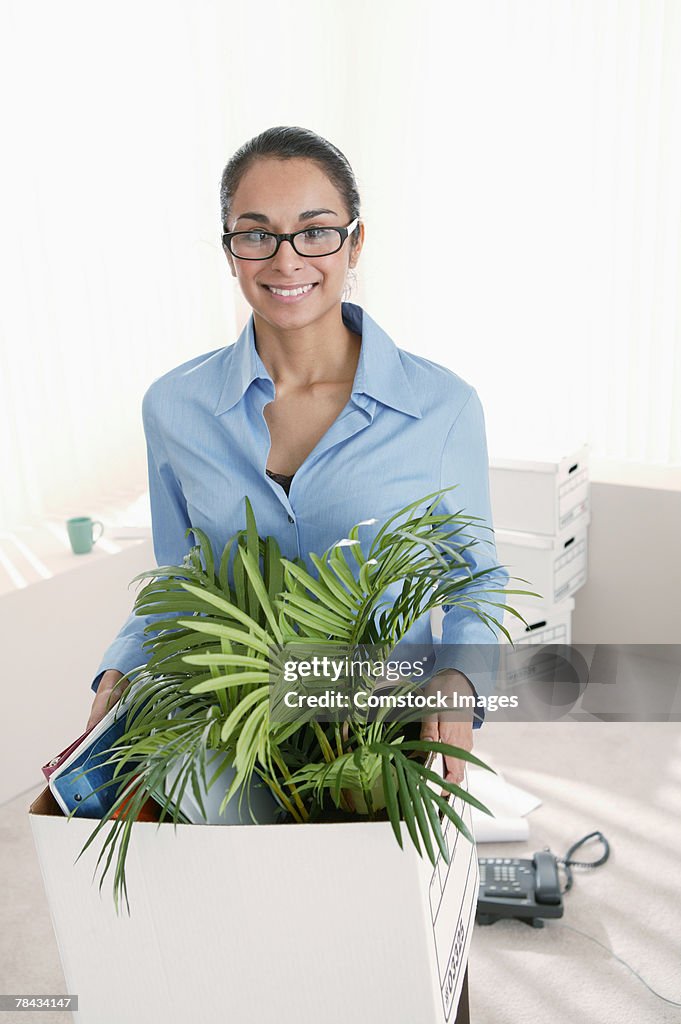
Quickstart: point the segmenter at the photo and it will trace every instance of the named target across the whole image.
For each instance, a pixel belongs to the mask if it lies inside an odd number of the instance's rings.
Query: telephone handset
[[[563,916],[563,903],[556,858],[549,851],[541,851],[534,854],[533,859],[503,858],[479,858],[480,880],[476,920],[481,924],[490,924],[502,918],[518,918],[535,927],[543,927],[545,918],[557,918]]]
[[[561,904],[561,896],[556,859],[550,852],[536,852],[533,857],[536,875],[535,888],[535,901],[539,904]]]

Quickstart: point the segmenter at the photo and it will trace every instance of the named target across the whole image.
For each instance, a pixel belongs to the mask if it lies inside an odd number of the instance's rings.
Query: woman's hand
[[[422,740],[440,741],[461,748],[469,753],[473,747],[473,721],[474,707],[453,709],[452,694],[475,696],[475,692],[465,675],[455,670],[447,670],[436,675],[425,688],[425,693],[434,694],[438,692],[446,694],[449,709],[435,712],[423,718],[420,736]],[[463,783],[465,763],[461,759],[445,756],[445,781],[459,784]],[[441,795],[447,798],[450,794],[443,790]]]
[[[89,730],[97,724],[120,698],[126,685],[117,687],[117,682],[123,678],[123,673],[113,669],[105,671],[101,678],[92,706],[86,729]]]

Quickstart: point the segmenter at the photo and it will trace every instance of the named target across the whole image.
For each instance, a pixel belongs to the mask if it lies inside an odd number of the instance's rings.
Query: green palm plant
[[[179,566],[157,567],[134,577],[149,580],[136,597],[135,612],[154,617],[145,628],[150,653],[146,665],[129,673],[120,706],[127,714],[125,730],[109,751],[117,797],[82,849],[80,856],[108,822],[113,822],[96,865],[106,856],[100,887],[117,850],[113,895],[127,894],[124,866],[132,826],[149,795],[161,804],[161,819],[184,820],[179,808],[188,786],[205,816],[201,790],[216,782],[220,769],[207,779],[207,755],[220,750],[231,763],[233,773],[220,809],[237,796],[248,804],[254,782],[271,791],[287,821],[317,821],[332,809],[388,818],[402,847],[401,818],[415,847],[435,862],[434,840],[446,861],[450,860],[441,825],[441,814],[472,840],[464,822],[438,790],[452,794],[490,814],[487,808],[463,788],[435,774],[427,758],[444,754],[487,768],[479,758],[450,744],[414,738],[408,722],[391,720],[385,711],[371,717],[353,712],[345,721],[321,722],[308,710],[289,720],[272,715],[272,681],[280,679],[288,647],[302,642],[346,650],[369,644],[385,658],[421,615],[442,604],[463,606],[512,641],[495,610],[506,607],[501,596],[533,592],[484,586],[496,566],[473,573],[464,555],[479,541],[466,532],[480,517],[435,511],[449,487],[413,502],[382,523],[366,555],[359,540],[360,523],[321,556],[308,555],[318,575],[312,575],[302,559],[285,559],[274,537],[260,538],[250,501],[246,498],[246,527],[229,540],[218,563],[206,534],[191,527],[197,542]],[[175,782],[166,794],[164,784],[170,765],[180,765]],[[386,599],[388,586],[402,584],[397,600]],[[408,692],[415,684],[404,681],[394,692]],[[355,572],[344,555],[351,552]],[[506,608],[524,622],[519,612]]]

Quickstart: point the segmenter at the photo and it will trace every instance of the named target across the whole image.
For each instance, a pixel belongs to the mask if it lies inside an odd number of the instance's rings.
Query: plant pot
[[[386,808],[382,777],[380,775],[373,785],[370,790],[373,812],[378,812]],[[357,815],[362,815],[366,816],[370,813],[363,791],[359,789],[344,790],[350,794]],[[395,770],[391,767],[393,777],[395,777]]]
[[[206,789],[199,775],[199,789],[206,813],[204,817],[189,781],[179,805],[181,811],[194,824],[242,825],[263,824],[274,824],[280,817],[280,807],[269,789],[261,780],[254,776],[248,791],[242,795],[240,790],[232,797],[220,814],[220,806],[234,778],[235,772],[228,753],[218,750],[208,750],[206,758],[206,781],[211,784]],[[175,763],[166,775],[164,791],[167,795],[186,764],[184,760]],[[211,782],[212,777],[222,762],[222,769],[217,777]],[[249,810],[249,803],[253,814]]]
[[[346,823],[350,823],[357,824],[370,821],[365,813],[347,811],[333,806],[320,812],[319,817],[314,818],[315,823],[331,824]],[[376,822],[381,821],[388,821],[388,816],[387,809],[384,808],[375,812],[373,816],[372,821]]]

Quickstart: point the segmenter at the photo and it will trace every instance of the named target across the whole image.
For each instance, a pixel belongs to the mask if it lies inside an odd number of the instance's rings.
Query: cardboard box
[[[491,458],[489,475],[492,518],[495,528],[532,533],[548,536],[560,534],[589,512],[588,446],[581,446],[565,456],[552,461],[509,460]]]
[[[515,616],[505,613],[504,624],[513,638],[514,648],[503,638],[500,666],[501,677],[503,681],[502,689],[514,689],[517,685],[532,677],[535,668],[528,656],[527,648],[546,645],[567,646],[571,645],[571,619],[575,601],[571,598],[567,598],[559,604],[551,605],[540,605],[536,602],[534,606],[513,605],[525,618],[530,625],[530,631]]]
[[[571,620],[575,602],[571,597],[557,604],[547,605],[536,602],[533,606],[520,604],[516,601],[512,606],[523,615],[530,626],[529,630],[517,617],[506,612],[502,621],[512,638],[515,646],[511,646],[503,634],[499,634],[500,656],[496,689],[501,693],[529,677],[527,645],[571,645]],[[436,608],[430,613],[434,637],[442,637],[442,608]]]
[[[512,605],[528,621],[529,629],[515,616],[505,612],[503,623],[511,635],[515,644],[521,643],[542,644],[562,644],[569,645],[571,641],[571,618],[575,603],[573,598],[567,598],[558,604],[541,604],[537,602],[531,606],[516,603]]]
[[[99,892],[101,864],[93,881],[96,861],[105,838],[103,830],[77,863],[73,863],[97,823],[89,819],[65,818],[47,789],[31,804],[29,815],[69,994],[79,995],[77,1024],[185,1024],[188,1020],[262,1024],[347,1024],[348,1017],[373,1024],[442,1024],[455,1020],[472,933],[479,881],[476,849],[448,821],[445,836],[452,855],[449,867],[440,855],[436,867],[417,854],[402,822],[404,850],[399,849],[389,822],[240,826],[160,824],[140,821],[133,825],[126,867],[130,914],[115,915],[112,866]],[[470,805],[458,799],[454,807],[471,829]]]
[[[573,523],[570,529],[557,536],[546,536],[516,531],[495,530],[497,561],[507,567],[510,575],[529,581],[531,590],[541,595],[542,603],[554,605],[573,595],[586,581],[588,565],[587,536],[589,519],[587,514]],[[509,588],[525,588],[525,584],[510,580]]]
[[[513,597],[508,597],[507,602],[524,617],[529,624],[529,629],[515,616],[505,611],[502,623],[511,635],[515,643],[524,642],[539,644],[571,644],[571,618],[575,603],[573,598],[567,598],[558,604],[547,604],[535,600],[533,605],[522,605]],[[433,638],[441,638],[444,613],[441,607],[431,608],[431,626]],[[504,634],[499,634],[499,641],[504,644],[508,643]]]

